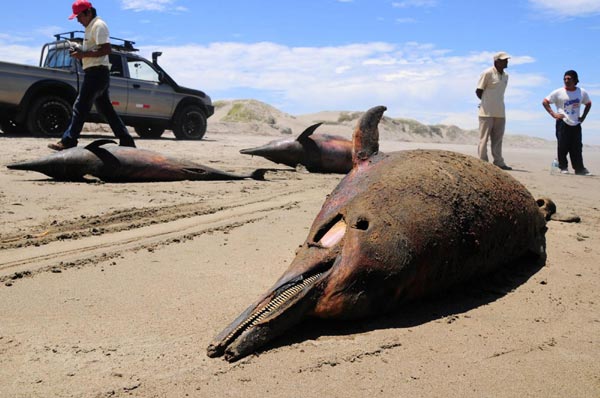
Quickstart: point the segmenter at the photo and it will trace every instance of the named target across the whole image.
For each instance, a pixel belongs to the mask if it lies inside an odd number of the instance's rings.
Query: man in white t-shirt
[[[479,118],[479,122],[480,140],[478,148],[479,159],[488,162],[487,145],[489,139],[491,142],[491,151],[494,164],[504,170],[512,170],[512,168],[506,165],[502,156],[502,143],[506,124],[505,114],[504,95],[508,81],[508,74],[504,71],[507,67],[510,56],[505,52],[499,52],[493,56],[494,65],[483,72],[479,79],[476,90],[476,95],[481,101],[478,114]]]
[[[86,119],[93,105],[96,104],[96,110],[106,118],[113,132],[120,142],[121,146],[135,147],[134,141],[123,122],[115,111],[109,97],[110,76],[109,71],[109,55],[111,51],[108,28],[105,22],[98,17],[95,9],[88,0],[76,0],[72,6],[73,13],[68,19],[77,19],[85,28],[84,39],[82,47],[72,51],[70,56],[81,61],[84,72],[84,76],[78,96],[73,106],[73,113],[70,124],[59,142],[49,144],[48,148],[59,151],[77,146],[78,139]]]
[[[584,166],[582,154],[582,131],[581,124],[585,119],[591,108],[591,101],[587,92],[583,89],[575,86],[579,83],[577,71],[570,70],[564,73],[564,87],[555,90],[551,93],[543,100],[542,104],[545,109],[556,121],[557,153],[557,158],[562,174],[569,174],[568,168],[567,153],[569,155],[573,169],[577,175],[592,175]],[[580,117],[581,105],[585,106],[583,113]],[[551,104],[555,104],[556,108],[556,113],[552,109]]]

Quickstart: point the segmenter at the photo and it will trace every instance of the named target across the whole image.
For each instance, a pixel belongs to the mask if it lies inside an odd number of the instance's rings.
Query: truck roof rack
[[[115,40],[123,43],[121,44],[116,44],[111,42],[111,46],[116,49],[127,52],[135,52],[140,50],[134,47],[135,42],[130,40],[122,39],[114,37],[108,37],[112,40]],[[83,41],[83,37],[75,35],[78,33],[86,33],[83,31],[71,31],[69,32],[65,32],[54,35],[56,41],[65,40],[76,41]]]

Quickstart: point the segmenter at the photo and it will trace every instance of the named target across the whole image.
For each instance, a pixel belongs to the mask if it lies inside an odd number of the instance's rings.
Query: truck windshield
[[[67,48],[59,48],[55,47],[53,48],[49,48],[44,64],[44,67],[63,69],[70,69],[71,67],[72,58],[70,57],[69,52]]]

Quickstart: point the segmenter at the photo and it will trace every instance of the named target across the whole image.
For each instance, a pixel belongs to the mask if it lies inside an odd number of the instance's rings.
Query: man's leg
[[[71,120],[69,126],[63,134],[61,141],[62,145],[66,148],[77,146],[78,139],[86,119],[91,109],[97,94],[97,85],[93,78],[89,78],[86,76],[83,80],[79,94],[73,106],[73,111]]]
[[[568,170],[568,166],[567,155],[570,146],[569,141],[568,133],[566,130],[566,124],[562,120],[558,119],[556,121],[557,154],[557,158],[560,170]]]
[[[119,138],[121,146],[126,146],[135,147],[134,141],[124,124],[114,109],[109,97],[110,75],[108,69],[103,69],[101,74],[98,78],[99,82],[101,82],[102,86],[98,96],[95,101],[97,111],[105,117],[116,137]]]
[[[109,98],[108,89],[106,89],[97,99],[95,103],[97,109],[107,120],[114,134],[120,141],[120,145],[123,146],[135,147],[134,139],[132,137],[129,133],[125,125],[114,109]]]
[[[506,166],[502,154],[502,146],[506,120],[505,118],[494,118],[494,123],[493,128],[490,134],[491,144],[491,150],[493,159],[493,163],[497,166],[502,167]]]
[[[479,127],[480,137],[478,149],[478,154],[480,159],[487,162],[488,160],[487,148],[487,144],[493,125],[494,118],[488,117],[479,117]]]
[[[585,169],[582,156],[582,134],[581,123],[576,126],[568,126],[569,133],[570,139],[570,143],[569,152],[572,166],[576,173],[581,172]]]

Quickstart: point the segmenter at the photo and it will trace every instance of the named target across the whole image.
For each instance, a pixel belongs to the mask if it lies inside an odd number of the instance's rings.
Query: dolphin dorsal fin
[[[385,106],[377,106],[368,110],[359,120],[353,134],[353,148],[352,152],[353,166],[356,166],[363,161],[367,160],[372,156],[379,152],[379,134],[378,125],[384,113],[387,109]]]
[[[298,136],[296,140],[300,142],[304,141],[305,140],[311,135],[312,135],[315,130],[322,124],[322,122],[311,125],[307,128]]]
[[[113,144],[117,144],[114,140],[104,139],[98,139],[100,140],[96,140],[84,147],[87,149],[92,151],[106,144],[112,143]]]

